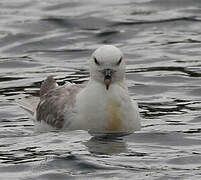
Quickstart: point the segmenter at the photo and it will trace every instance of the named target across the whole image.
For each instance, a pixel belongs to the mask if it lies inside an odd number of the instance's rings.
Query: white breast
[[[134,107],[131,101],[126,89],[121,86],[117,84],[111,85],[109,90],[106,90],[104,85],[98,83],[94,83],[89,84],[85,89],[78,94],[76,108],[77,106],[77,115],[73,124],[72,129],[74,125],[74,127],[88,130],[109,131],[120,131],[135,130],[139,130],[140,128],[139,114],[138,111],[137,106]]]

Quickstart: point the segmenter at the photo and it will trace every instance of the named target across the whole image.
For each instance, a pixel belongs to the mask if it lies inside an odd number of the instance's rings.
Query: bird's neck
[[[113,87],[118,87],[126,90],[127,92],[127,88],[128,89],[126,84],[125,79],[121,79],[123,80],[113,82],[111,83],[109,89],[113,89]],[[97,86],[100,88],[102,88],[106,90],[107,92],[104,82],[101,82],[91,78],[89,81],[88,86],[88,87]]]

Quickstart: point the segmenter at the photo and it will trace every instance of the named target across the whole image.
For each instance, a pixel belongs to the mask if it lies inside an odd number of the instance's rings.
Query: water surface
[[[197,0],[135,0],[95,1],[91,0],[79,1],[54,0],[35,1],[27,0],[11,1],[1,0],[0,5],[0,130],[0,173],[1,179],[28,179],[32,180],[59,179],[154,179],[201,179],[201,89],[200,85],[201,79],[201,2]],[[130,94],[139,104],[143,127],[141,131],[123,137],[107,138],[96,138],[84,131],[62,132],[53,132],[38,134],[33,131],[34,127],[32,121],[15,103],[15,99],[31,95],[38,96],[40,84],[48,75],[54,75],[60,85],[67,81],[81,83],[89,78],[87,61],[91,53],[102,44],[113,44],[117,46],[124,52],[127,63],[127,80]]]

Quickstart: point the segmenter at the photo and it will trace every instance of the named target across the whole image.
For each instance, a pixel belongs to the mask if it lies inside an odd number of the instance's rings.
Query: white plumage
[[[37,106],[37,108],[31,108],[35,111],[37,126],[41,128],[44,124],[57,129],[62,129],[73,130],[77,129],[97,131],[131,131],[140,130],[140,118],[137,103],[132,100],[129,95],[125,80],[125,63],[122,52],[117,48],[111,45],[104,45],[96,50],[92,55],[89,62],[90,64],[90,81],[85,85],[68,84],[63,86],[58,87],[56,83],[52,77],[48,77],[43,84],[41,88],[41,94],[40,101]]]

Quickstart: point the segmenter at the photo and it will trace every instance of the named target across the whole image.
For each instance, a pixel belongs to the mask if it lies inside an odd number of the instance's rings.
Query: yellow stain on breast
[[[125,84],[123,79],[121,80],[120,81],[120,86],[125,89],[126,89]]]
[[[105,128],[105,130],[110,131],[118,131],[122,129],[122,124],[120,108],[120,102],[119,102],[112,100],[108,102],[108,104],[106,108],[107,108],[108,118],[108,122]]]

